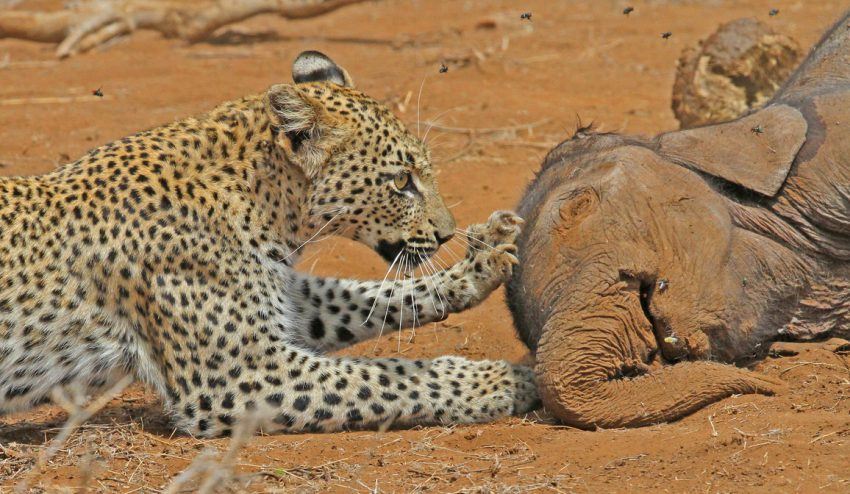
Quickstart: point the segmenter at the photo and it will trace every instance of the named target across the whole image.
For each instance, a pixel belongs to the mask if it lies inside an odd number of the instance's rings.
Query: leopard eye
[[[401,172],[394,177],[393,182],[394,185],[397,190],[402,191],[408,189],[412,185],[412,181],[411,176],[409,172],[403,171],[405,172]]]

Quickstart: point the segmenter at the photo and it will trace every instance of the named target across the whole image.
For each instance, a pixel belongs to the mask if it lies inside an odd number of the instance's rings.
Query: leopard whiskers
[[[440,257],[438,253],[435,253],[433,257],[429,261],[433,270],[438,273],[448,271],[450,264],[448,264]],[[437,276],[435,283],[435,290],[442,298],[440,303],[444,303],[444,307],[449,304],[447,299],[445,297],[445,292],[440,290],[442,287],[443,279]],[[445,317],[445,308],[443,314]],[[436,284],[438,280],[440,283]]]
[[[315,244],[334,236],[339,235],[351,228],[351,224],[337,223],[330,230],[325,230],[329,225],[338,220],[340,216],[350,212],[349,206],[342,206],[321,211],[317,211],[311,214],[309,218],[318,217],[325,217],[330,214],[334,215],[313,234],[310,239],[304,242],[305,244],[310,243]]]
[[[437,268],[432,259],[434,258],[426,258],[422,256],[423,261],[422,266],[423,271],[427,271],[429,274],[425,277],[426,281],[426,289],[428,286],[427,281],[430,281],[434,289],[434,293],[441,306],[441,316],[446,316],[446,300],[444,300],[444,295],[440,290],[437,282],[441,281],[439,275],[442,270]],[[429,289],[429,295],[430,293],[430,287]],[[436,311],[436,305],[435,307],[435,313]]]
[[[463,257],[459,258],[454,250],[447,244],[446,243],[443,247],[447,250],[452,259],[463,259]]]
[[[422,303],[416,300],[416,294],[417,290],[416,283],[416,278],[413,274],[415,268],[411,271],[410,278],[410,301],[413,312],[413,326],[410,330],[410,337],[406,340],[409,344],[416,336],[416,324],[419,323],[420,328],[422,325],[420,320],[419,322],[419,311],[418,307],[422,307]],[[401,331],[399,331],[398,351],[401,352]],[[411,253],[410,260],[410,265],[415,265],[413,256]],[[423,273],[420,269],[420,275]]]
[[[402,255],[400,288],[401,302],[399,305],[399,333],[403,325],[404,309],[404,293],[406,273],[407,254],[406,252]],[[391,299],[390,304],[393,303]]]
[[[424,76],[419,89],[417,97],[417,137],[421,136],[420,129],[420,107],[421,97],[424,86],[428,76]]]
[[[442,270],[448,270],[450,265],[450,264],[445,261],[438,253],[435,253],[433,257],[434,260],[440,268]]]
[[[340,244],[335,242],[331,247],[329,251],[326,251],[321,247],[315,250],[315,251],[310,257],[299,260],[302,265],[306,265],[311,260],[313,261],[308,272],[312,275],[316,265],[321,258],[332,258]],[[312,242],[315,244],[337,235],[345,236],[344,232],[349,228],[348,224],[345,228],[335,228],[335,230],[323,236],[319,239]]]
[[[324,224],[309,238],[302,243],[283,258],[284,261],[294,255],[302,248],[307,244],[313,242],[321,233],[324,229],[343,214],[348,211],[348,206],[342,206],[336,211],[333,217]],[[330,211],[325,211],[315,214],[331,214],[332,210]]]
[[[420,269],[423,274],[423,282],[428,292],[429,297],[431,300],[434,312],[437,313],[437,300],[429,285],[430,281],[435,287],[436,292],[436,286],[432,277],[437,275],[431,270],[432,266],[429,259],[420,254],[419,257],[420,265]],[[445,314],[445,308],[440,298],[441,308],[440,313],[443,318]]]
[[[419,271],[419,279],[421,279],[427,290],[431,299],[434,310],[436,313],[436,305],[431,293],[430,287],[427,282],[430,275],[426,268],[425,259],[422,254],[416,254],[417,260],[417,268]]]
[[[393,281],[391,285],[391,291],[389,297],[387,297],[388,302],[385,309],[385,312],[379,332],[377,340],[379,340],[383,333],[384,328],[389,314],[389,310],[392,304],[392,300],[398,280],[398,278],[401,273],[401,269],[396,269]],[[373,351],[377,350],[377,341]],[[404,259],[403,254],[399,253],[402,255],[402,263]]]
[[[441,139],[442,136],[438,135],[430,140],[427,144],[428,149],[432,152],[441,149],[445,149],[447,142],[444,137]]]
[[[468,250],[472,250],[476,252],[480,252],[482,250],[472,245],[465,235],[462,234],[455,237],[462,247]]]
[[[461,107],[453,107],[455,108],[450,108],[442,112],[432,119],[431,119],[424,135],[422,138],[423,145],[427,142],[428,135],[435,125],[439,123],[439,119],[446,115],[446,114]]]
[[[403,312],[404,306],[406,302],[406,294],[409,284],[411,276],[410,273],[410,266],[413,264],[409,254],[405,253],[405,264],[406,268],[402,280],[402,284],[400,310],[401,310],[399,318],[399,329],[397,332],[397,352],[401,352],[401,331],[404,325]],[[412,315],[412,330],[415,334],[417,319],[416,305],[412,287],[410,295]]]
[[[403,306],[405,302],[404,298],[406,298],[405,293],[410,292],[411,305],[413,326],[415,330],[415,327],[417,314],[415,310],[416,306],[414,290],[414,271],[415,271],[412,254],[406,254],[407,260],[407,268],[403,282],[404,287],[402,305]]]
[[[421,327],[421,323],[419,320],[419,311],[417,307],[421,307],[422,303],[416,299],[417,295],[416,278],[413,271],[411,271],[410,286],[410,291],[412,303],[412,308],[415,322],[420,322]],[[410,258],[411,265],[415,265],[414,260],[411,253]],[[416,323],[413,327],[413,334],[415,334]],[[420,274],[421,276],[421,269]]]
[[[456,229],[457,232],[462,234],[463,235],[468,239],[474,241],[487,247],[491,249],[495,249],[495,247],[473,236],[466,230]]]
[[[385,275],[381,283],[377,294],[368,314],[361,325],[362,326],[366,324],[370,320],[373,313],[376,307],[381,294],[383,291],[384,285],[391,271],[398,261],[402,254],[400,251],[389,266]]]
[[[442,280],[439,275],[441,271],[436,267],[431,259],[427,259],[426,261],[428,268],[433,274],[433,276],[429,276],[431,282],[434,289],[434,293],[441,306],[440,312],[441,318],[447,316],[447,311],[446,306],[447,302],[443,293],[440,289],[442,285]]]

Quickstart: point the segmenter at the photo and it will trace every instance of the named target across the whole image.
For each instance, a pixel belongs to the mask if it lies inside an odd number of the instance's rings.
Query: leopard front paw
[[[513,403],[514,405],[513,414],[518,415],[525,414],[541,407],[541,400],[539,395],[537,386],[536,375],[533,369],[529,367],[520,365],[513,365],[511,369],[510,377],[509,381],[513,388]]]
[[[495,211],[488,219],[487,223],[471,225],[465,232],[466,239],[469,244],[467,252],[467,258],[473,257],[479,252],[488,248],[493,249],[500,245],[513,245],[521,229],[521,225],[525,222],[522,218],[510,211]]]
[[[466,233],[469,246],[464,264],[465,272],[465,278],[469,280],[475,288],[477,301],[483,300],[491,292],[501,284],[510,278],[514,265],[518,264],[517,247],[514,243],[520,231],[520,225],[524,222],[520,217],[510,211],[497,211],[492,214],[487,223],[474,225],[468,228]]]

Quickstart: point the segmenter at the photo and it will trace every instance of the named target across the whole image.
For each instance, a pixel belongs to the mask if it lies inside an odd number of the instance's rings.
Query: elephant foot
[[[775,342],[771,344],[767,354],[773,357],[781,357],[794,356],[805,351],[815,349],[824,350],[836,353],[850,351],[850,341],[840,338],[831,338],[827,340],[816,342]]]

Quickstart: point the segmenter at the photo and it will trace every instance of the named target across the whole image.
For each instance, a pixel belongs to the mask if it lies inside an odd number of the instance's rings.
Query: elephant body
[[[739,360],[764,353],[767,343],[778,338],[802,340],[847,334],[847,312],[850,307],[850,31],[846,14],[763,109],[729,122],[659,135],[651,139],[580,131],[551,151],[520,203],[519,213],[528,223],[519,240],[520,265],[509,285],[509,303],[520,335],[537,355],[537,373],[545,406],[564,422],[581,428],[639,426],[676,419],[731,394],[756,392],[770,394],[782,389],[782,383],[735,366]]]

